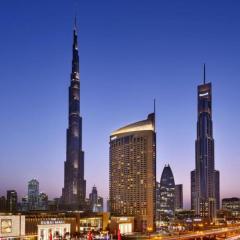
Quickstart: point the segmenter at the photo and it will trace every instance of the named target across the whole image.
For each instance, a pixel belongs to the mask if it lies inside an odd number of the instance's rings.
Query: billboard
[[[12,220],[10,219],[2,219],[1,222],[1,233],[4,234],[12,233]]]

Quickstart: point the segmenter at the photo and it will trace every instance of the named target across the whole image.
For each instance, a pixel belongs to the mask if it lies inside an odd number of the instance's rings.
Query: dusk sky
[[[190,199],[190,172],[195,166],[195,147],[197,112],[197,85],[202,83],[203,75],[203,63],[206,63],[206,78],[213,83],[213,125],[215,144],[215,164],[220,173],[220,181],[221,197],[240,197],[239,179],[240,165],[240,105],[240,1],[228,0],[223,1],[161,0],[112,1],[36,0],[1,0],[0,5],[0,186],[0,195],[5,195],[7,189],[16,189],[20,196],[27,194],[27,182],[34,177],[40,181],[40,190],[47,193],[51,198],[60,196],[63,186],[68,104],[68,88],[70,81],[73,19],[76,11],[78,18],[79,32],[81,94],[81,114],[83,118],[83,148],[85,152],[85,177],[87,181],[87,192],[95,184],[103,198],[108,198],[109,150],[109,136],[112,131],[127,124],[144,119],[153,109],[153,99],[156,98],[157,122],[157,180],[159,181],[164,165],[169,163],[172,168],[176,183],[182,183],[184,188],[184,197],[185,207],[189,207]]]

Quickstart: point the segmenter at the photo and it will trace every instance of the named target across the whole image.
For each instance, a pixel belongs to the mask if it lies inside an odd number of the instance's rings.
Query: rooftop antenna
[[[156,130],[156,126],[155,125],[156,125],[155,121],[156,123],[156,99],[154,98],[154,132]]]
[[[204,68],[204,80],[203,78],[204,82],[203,82],[205,86],[206,82],[206,75],[205,64],[205,62],[203,66]]]
[[[75,0],[74,3],[74,13],[75,11],[74,16],[74,28],[77,32],[78,29],[77,28],[77,16],[78,2],[79,1]]]

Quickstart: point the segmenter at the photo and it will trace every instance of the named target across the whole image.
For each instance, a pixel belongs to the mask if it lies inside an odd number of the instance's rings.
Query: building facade
[[[17,207],[18,199],[17,192],[14,190],[8,190],[7,193],[7,201],[6,203],[7,207],[7,211],[12,213],[17,212]]]
[[[96,186],[94,185],[92,189],[92,191],[89,195],[89,200],[90,210],[93,212],[103,212],[103,198],[98,195],[98,192]]]
[[[6,200],[5,196],[1,196],[3,197],[0,197],[0,212],[6,212],[7,209],[6,204]]]
[[[156,221],[160,221],[160,214],[161,210],[160,203],[160,182],[157,181],[156,184]]]
[[[232,197],[234,198],[226,198],[222,199],[222,209],[230,212],[230,213],[233,218],[238,218],[239,220],[240,216],[240,198]]]
[[[216,210],[218,210],[220,201],[219,184],[219,172],[215,170],[214,147],[213,131],[212,114],[212,87],[211,83],[205,83],[205,67],[204,65],[204,83],[198,86],[198,109],[197,132],[197,138],[195,144],[195,169],[191,173],[191,207],[195,210],[196,214],[204,218],[214,219],[216,215]]]
[[[174,217],[175,205],[175,183],[174,178],[170,165],[165,165],[165,166],[162,173],[160,181],[160,221],[168,221],[169,219]]]
[[[41,192],[39,195],[38,208],[40,210],[44,211],[48,210],[48,195],[45,193]]]
[[[29,210],[36,210],[38,208],[39,192],[39,182],[35,179],[33,179],[28,182],[28,204]]]
[[[67,141],[66,160],[64,166],[64,187],[62,191],[62,198],[63,204],[65,208],[74,210],[77,209],[83,209],[85,204],[86,190],[86,182],[84,178],[84,153],[82,150],[82,119],[80,115],[80,79],[79,62],[78,47],[78,43],[76,19],[73,34],[73,43],[72,52],[73,56],[72,61],[72,68],[70,84],[69,89],[69,109],[68,118]]]
[[[178,210],[183,209],[183,185],[181,184],[176,184],[175,187],[175,209]]]
[[[148,119],[131,124],[121,128],[113,132],[110,137],[110,145],[109,178],[110,182],[109,186],[110,196],[110,210],[113,216],[134,216],[136,219],[135,231],[153,231],[155,228],[155,219],[156,187],[156,143],[155,120],[155,113],[153,113],[148,115]]]

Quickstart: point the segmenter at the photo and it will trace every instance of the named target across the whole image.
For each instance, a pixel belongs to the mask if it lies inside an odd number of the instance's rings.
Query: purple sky
[[[194,1],[189,0],[157,1],[95,1],[87,2],[79,1],[76,5],[73,1],[29,1],[5,0],[0,3],[0,31],[1,35],[0,54],[0,134],[0,194],[5,194],[6,189],[16,189],[21,196],[27,193],[27,182],[32,178],[37,178],[40,182],[40,188],[52,197],[60,196],[63,183],[63,170],[65,158],[66,139],[68,86],[70,80],[72,32],[75,5],[79,22],[79,30],[81,81],[81,113],[83,117],[83,145],[85,153],[85,172],[88,192],[95,183],[101,196],[108,197],[108,144],[110,132],[126,124],[144,119],[153,108],[153,97],[157,102],[157,179],[159,180],[165,163],[170,163],[176,183],[183,183],[185,206],[189,206],[190,196],[190,171],[195,167],[194,142],[196,137],[197,99],[197,86],[202,80],[202,64],[206,62],[207,79],[213,83],[213,118],[215,143],[216,167],[221,173],[221,197],[240,196],[239,188],[240,152],[239,144],[240,134],[239,94],[240,84],[239,78],[240,74],[240,17],[239,13],[240,1]]]

